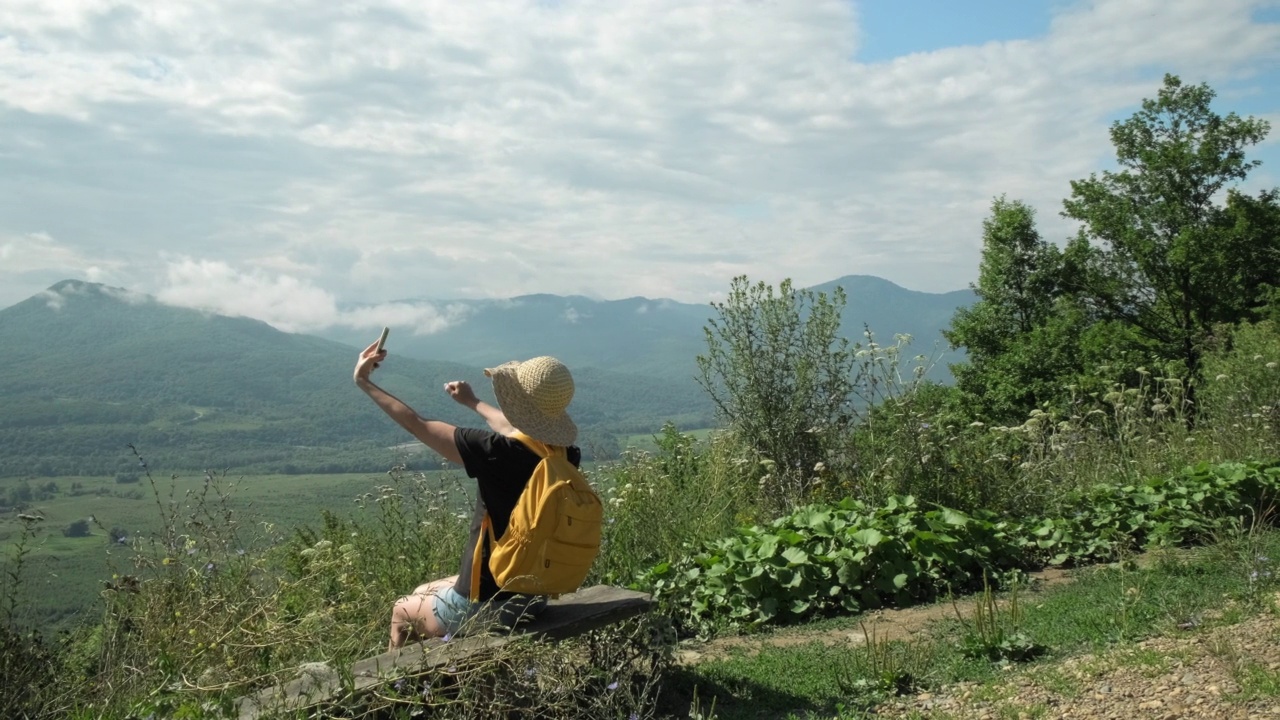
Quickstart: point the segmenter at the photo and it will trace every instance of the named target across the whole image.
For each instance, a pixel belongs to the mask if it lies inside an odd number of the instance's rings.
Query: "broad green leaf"
[[[795,547],[790,547],[783,551],[782,555],[791,565],[799,565],[808,563],[809,559],[809,555],[802,549]]]
[[[869,546],[875,546],[880,544],[884,540],[885,536],[879,531],[873,528],[867,528],[851,534],[850,538],[856,542]]]

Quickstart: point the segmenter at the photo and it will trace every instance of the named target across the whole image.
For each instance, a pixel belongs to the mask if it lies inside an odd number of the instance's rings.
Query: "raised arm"
[[[462,405],[471,409],[481,416],[493,431],[506,437],[517,431],[510,423],[501,410],[478,399],[470,385],[464,381],[454,381],[445,384],[445,389],[453,399]]]
[[[455,427],[449,423],[422,418],[408,405],[373,383],[370,378],[371,373],[386,356],[386,351],[376,352],[376,342],[365,349],[359,357],[354,372],[354,383],[363,391],[391,418],[411,434],[447,460],[459,464],[463,463],[454,438]]]

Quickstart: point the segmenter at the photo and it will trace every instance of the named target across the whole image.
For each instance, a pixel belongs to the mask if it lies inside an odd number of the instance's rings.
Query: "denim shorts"
[[[528,596],[520,595],[495,603],[488,601],[473,603],[452,586],[437,594],[432,607],[439,626],[444,632],[452,636],[478,631],[482,632],[498,628],[510,629],[523,620],[533,618],[547,606],[546,596]]]

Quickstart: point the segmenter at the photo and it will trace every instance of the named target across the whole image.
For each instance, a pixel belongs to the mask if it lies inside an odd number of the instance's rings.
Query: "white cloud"
[[[569,305],[561,315],[561,319],[570,324],[578,324],[582,319],[591,317],[590,313],[583,313]]]
[[[721,294],[734,274],[811,284],[849,273],[878,274],[910,287],[940,291],[961,288],[976,276],[982,219],[992,197],[1005,192],[1038,208],[1043,234],[1061,239],[1071,228],[1056,215],[1069,183],[1109,163],[1108,124],[1154,93],[1165,70],[1236,92],[1277,111],[1267,84],[1280,58],[1279,26],[1252,18],[1264,0],[1083,0],[1062,4],[1046,35],[924,52],[877,63],[858,62],[856,5],[840,0],[795,3],[574,0],[553,3],[378,0],[356,6],[301,0],[283,6],[242,0],[177,0],[168,3],[10,0],[0,5],[1,194],[26,198],[0,220],[0,237],[21,237],[42,229],[63,240],[62,251],[23,252],[24,268],[93,268],[128,286],[298,329],[369,320],[338,309],[357,303],[394,303],[408,298],[501,297],[540,292],[607,297],[647,296],[699,301]],[[425,330],[457,320],[446,307],[387,304]],[[158,252],[205,259],[156,265]]]
[[[12,237],[0,240],[0,272],[7,274],[15,274],[47,269],[54,269],[69,272],[94,272],[96,267],[93,261],[86,258],[72,248],[58,243],[46,233],[34,232],[21,237]]]
[[[287,275],[258,270],[242,271],[220,261],[184,259],[169,264],[165,285],[156,293],[157,299],[166,304],[203,310],[228,315],[258,318],[286,332],[309,332],[336,326],[373,329],[385,325],[411,329],[416,336],[437,332],[463,320],[467,313],[467,308],[456,304],[440,307],[427,303],[388,303],[340,310],[334,295],[306,280]]]

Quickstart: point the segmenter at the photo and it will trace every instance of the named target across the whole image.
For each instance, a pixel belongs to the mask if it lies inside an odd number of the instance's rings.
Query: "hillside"
[[[704,327],[715,312],[710,305],[641,298],[603,301],[584,297],[540,294],[500,300],[402,300],[406,304],[424,303],[461,309],[461,321],[431,335],[416,335],[404,329],[393,328],[396,350],[416,358],[433,358],[475,365],[493,362],[493,358],[519,358],[553,353],[574,367],[597,367],[664,378],[692,376],[696,372],[695,357],[706,350]],[[870,327],[882,344],[889,343],[895,334],[912,334],[915,351],[926,354],[947,348],[939,330],[947,327],[955,310],[976,300],[970,289],[940,294],[911,291],[878,277],[849,275],[813,288],[828,293],[838,285],[844,288],[849,299],[843,314],[844,335],[855,341],[863,340],[864,325]],[[352,345],[366,341],[376,329],[331,328],[320,335]],[[947,381],[946,363],[956,361],[955,353],[938,364],[930,378]]]
[[[383,470],[395,459],[389,448],[408,437],[354,388],[349,377],[357,350],[329,339],[281,332],[257,320],[226,317],[166,306],[146,296],[90,283],[65,281],[0,313],[0,476],[108,474],[136,466],[125,445],[136,444],[155,468],[227,468],[247,472],[327,472]],[[579,389],[571,409],[583,430],[583,446],[609,447],[614,434],[654,431],[668,418],[698,425],[710,421],[709,407],[692,379],[663,381],[584,367],[575,373]],[[467,379],[486,394],[480,366],[396,356],[377,372],[379,382],[425,414],[457,423],[476,421],[437,389],[450,379]]]

